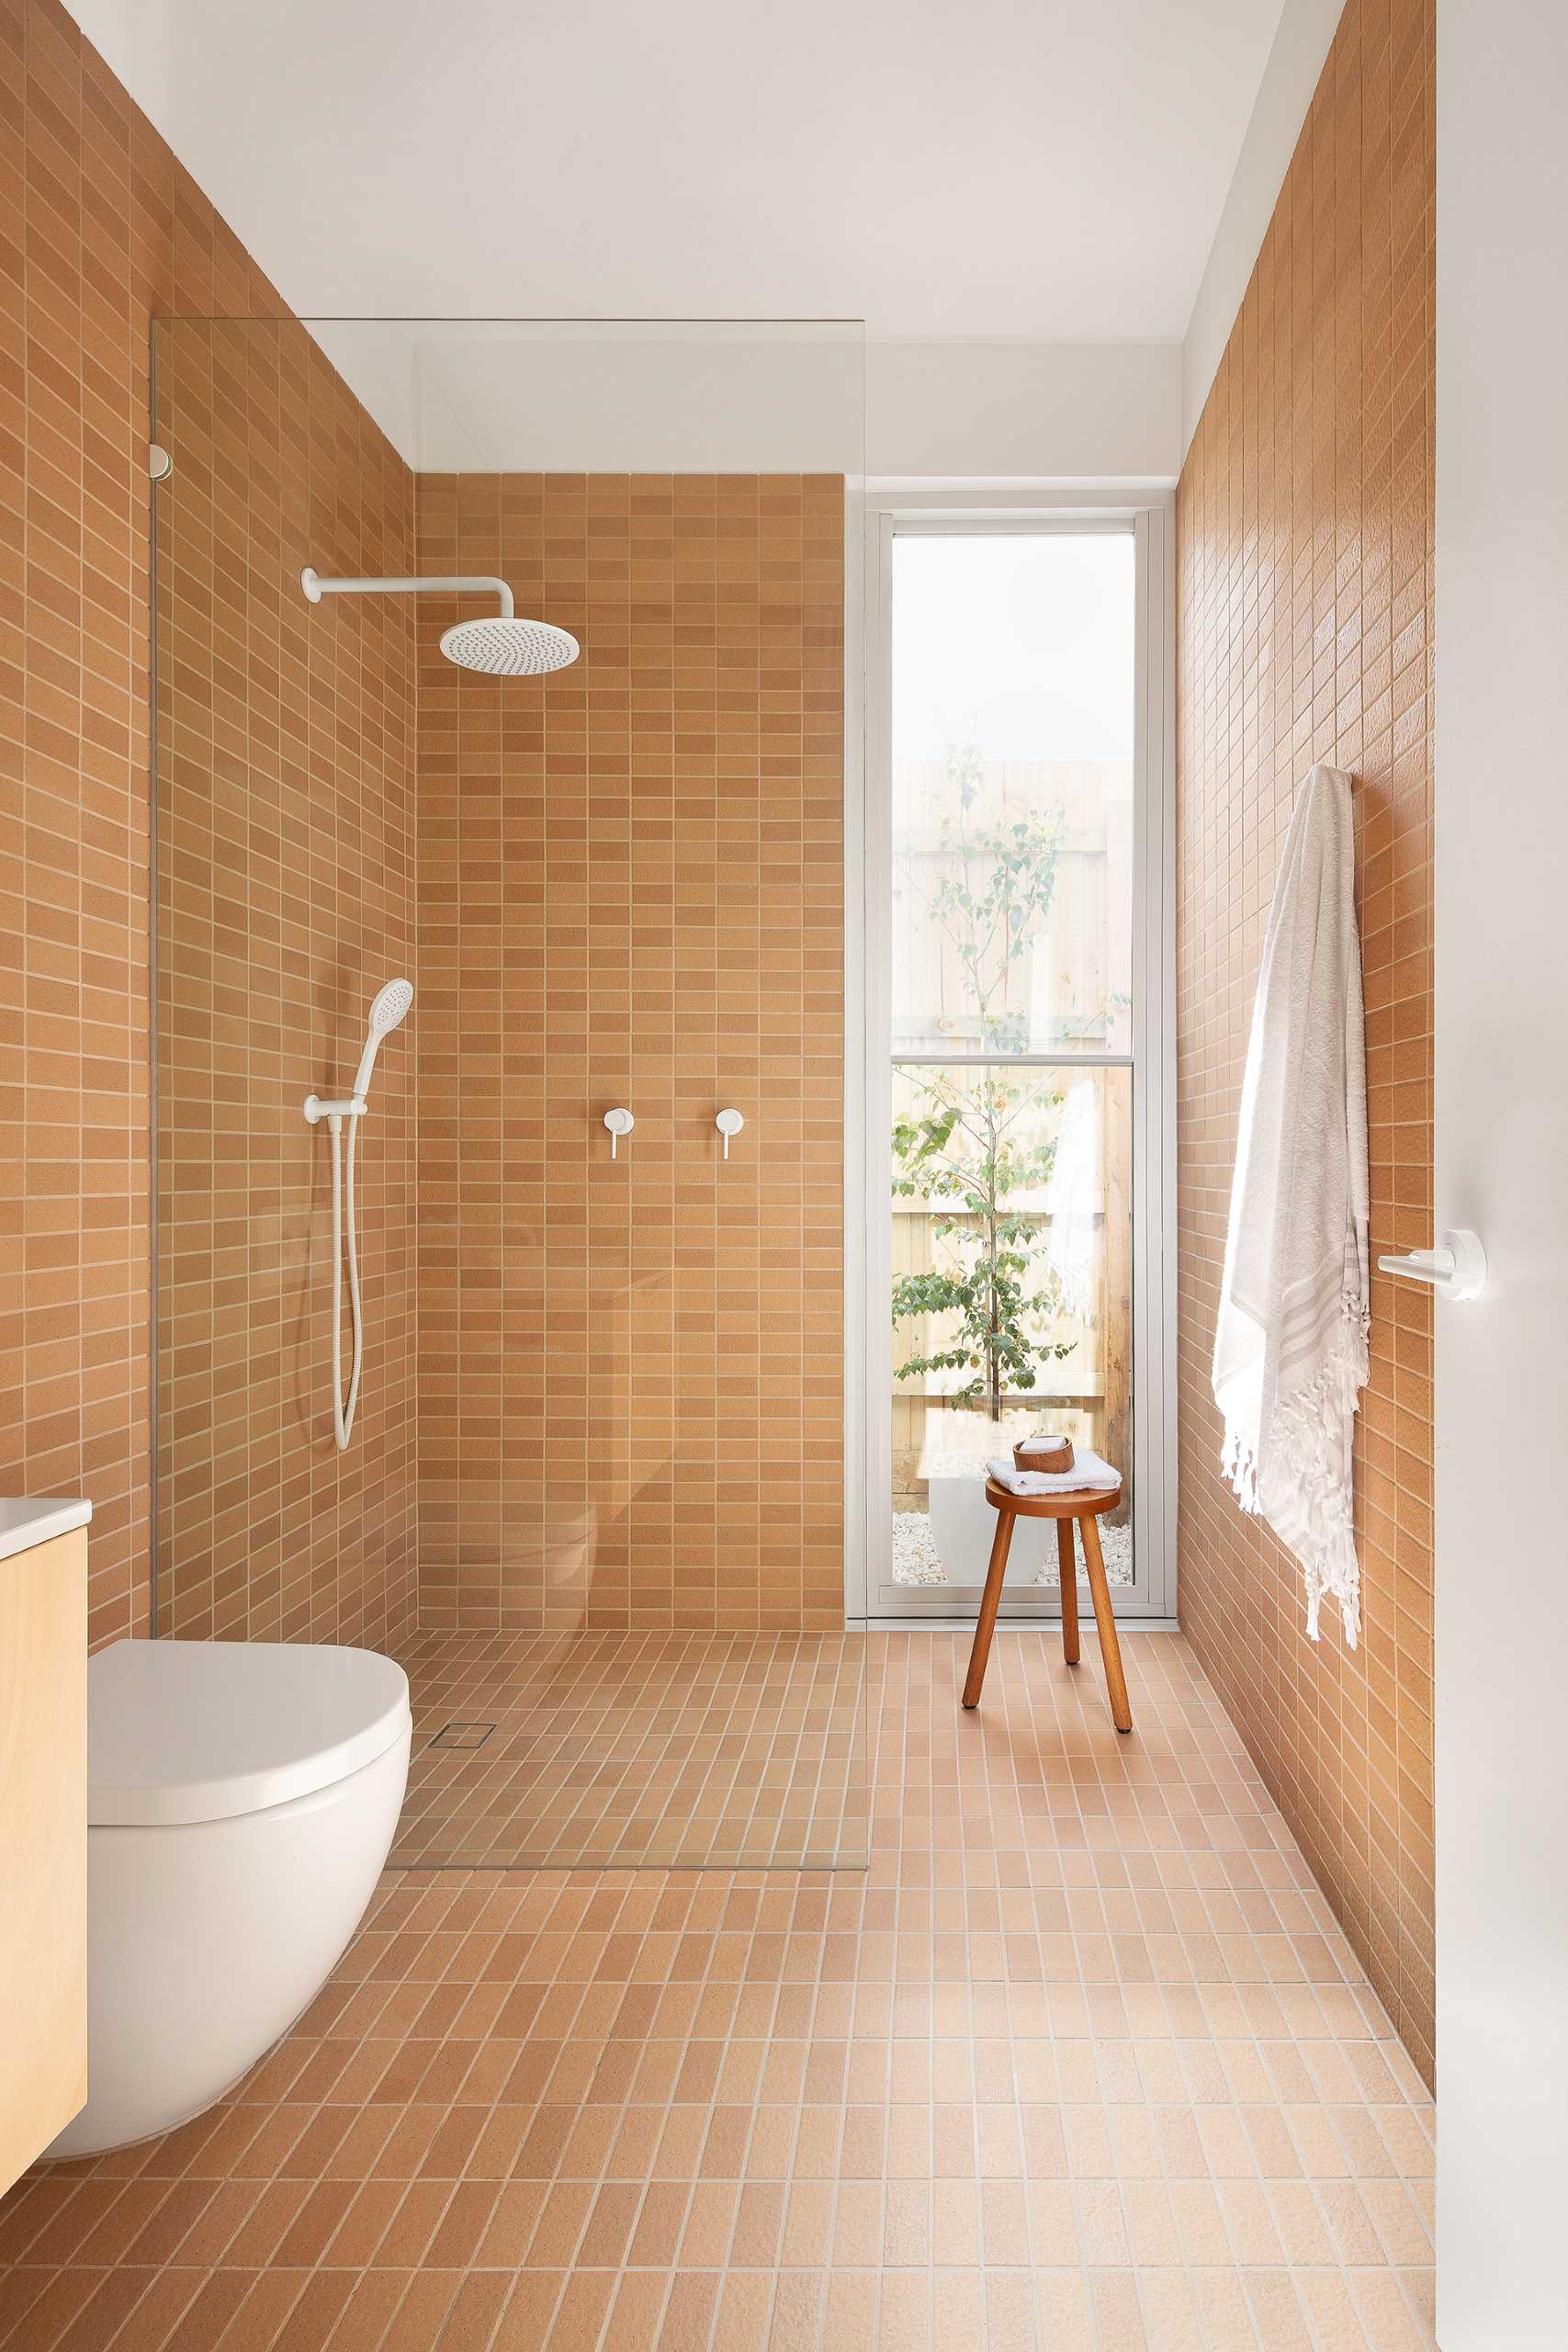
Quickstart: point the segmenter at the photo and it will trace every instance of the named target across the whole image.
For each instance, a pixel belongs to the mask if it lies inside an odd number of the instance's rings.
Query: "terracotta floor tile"
[[[539,2352],[539,2347],[551,2343],[550,2326],[568,2275],[562,2271],[537,2271],[525,2272],[517,2278],[513,2291],[505,2306],[494,2341],[495,2352]]]
[[[338,2227],[325,2248],[323,2258],[333,2266],[356,2269],[367,2267],[376,2258],[405,2193],[405,2184],[372,2179],[358,2186],[349,2183],[350,2199]]]
[[[463,2283],[463,2274],[455,2270],[441,2270],[426,2267],[414,2274],[389,2327],[381,2340],[381,2352],[431,2352],[445,2333],[451,2310]]]
[[[289,2314],[288,2324],[288,2342],[302,2348],[323,2346],[346,2335],[345,2313],[358,2282],[352,2272],[318,2270],[308,2278]]]
[[[869,1777],[864,1712],[865,1642],[855,1634],[813,1638],[653,1634],[552,1635],[423,1633],[399,1653],[410,1675],[415,1719],[409,1794],[393,1856],[395,1865],[782,1867],[864,1866],[868,1839]]]
[[[84,2242],[98,2228],[112,2203],[124,2192],[123,2181],[56,2173],[39,2174],[20,2185],[0,2206],[0,2264],[21,2261],[50,2266],[74,2260]]]
[[[764,2352],[775,2282],[771,2273],[730,2270],[722,2287],[713,2337],[714,2352]],[[629,2335],[624,2339],[624,2352],[632,2352],[637,2339]],[[615,2318],[619,2320],[621,2304],[617,2303]]]
[[[0,2344],[18,2352],[1430,2352],[1431,2108],[1250,1764],[1179,1636],[1128,1636],[1135,1733],[1119,1741],[1087,1660],[1074,1677],[1047,1635],[1005,1634],[977,1715],[956,1704],[967,1645],[958,1634],[875,1636],[863,1645],[865,1870],[390,1870],[335,1979],[283,2043],[209,2116],[141,2149],[34,2173],[0,2203]],[[700,1712],[664,1724],[649,1788],[708,1845],[725,1805],[674,1744],[703,1738]],[[721,1681],[740,1654],[728,1640],[703,1670]],[[753,1704],[729,1761],[743,1760],[761,1712]]]
[[[249,2291],[220,2340],[214,2352],[266,2352],[279,2341],[291,2312],[307,2282],[307,2273],[277,2269],[264,2271],[255,2276]]]
[[[498,2270],[474,2271],[466,2274],[450,2305],[438,2341],[446,2352],[478,2352],[491,2342],[514,2283],[509,2274]]]

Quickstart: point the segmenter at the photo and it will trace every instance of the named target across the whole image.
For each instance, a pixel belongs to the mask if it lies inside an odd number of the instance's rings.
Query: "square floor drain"
[[[432,1747],[453,1747],[473,1750],[482,1747],[495,1728],[495,1724],[470,1720],[452,1719],[427,1744]]]

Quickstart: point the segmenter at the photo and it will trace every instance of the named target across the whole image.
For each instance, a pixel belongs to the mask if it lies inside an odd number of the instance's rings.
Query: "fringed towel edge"
[[[1305,1386],[1276,1401],[1267,1437],[1267,1469],[1260,1479],[1258,1453],[1239,1430],[1227,1427],[1221,1456],[1222,1471],[1245,1512],[1264,1516],[1302,1564],[1308,1637],[1320,1641],[1320,1610],[1325,1595],[1338,1602],[1347,1648],[1357,1648],[1359,1630],[1359,1567],[1355,1541],[1351,1486],[1341,1474],[1341,1460],[1370,1372],[1370,1314],[1360,1296],[1348,1293],[1321,1369]]]

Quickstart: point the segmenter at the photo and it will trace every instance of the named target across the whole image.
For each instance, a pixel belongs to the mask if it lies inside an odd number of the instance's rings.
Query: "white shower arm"
[[[456,594],[494,594],[500,600],[500,617],[509,620],[514,617],[513,595],[509,584],[499,577],[486,575],[422,576],[393,578],[351,577],[322,577],[308,565],[299,575],[305,598],[314,604],[326,594],[398,594],[429,593]]]

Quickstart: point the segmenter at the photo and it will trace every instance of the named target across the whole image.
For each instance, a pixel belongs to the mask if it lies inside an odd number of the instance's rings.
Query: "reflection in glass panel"
[[[980,1480],[984,1464],[1032,1430],[1057,1430],[1100,1453],[1124,1474],[1122,1506],[1100,1523],[1111,1582],[1132,1581],[1131,1071],[1125,1068],[903,1065],[893,1072],[893,1581],[931,1586],[982,1583],[995,1522]],[[1009,1565],[1008,1586],[1056,1583],[1055,1539],[1050,1523],[1019,1521]]]
[[[1130,1050],[1135,617],[1135,542],[1121,532],[896,536],[893,544],[893,1045],[897,1053]]]

